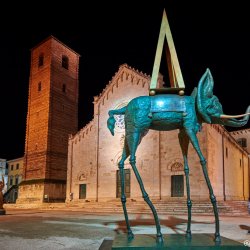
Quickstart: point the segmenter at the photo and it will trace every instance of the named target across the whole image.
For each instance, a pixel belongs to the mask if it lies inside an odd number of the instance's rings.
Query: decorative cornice
[[[69,50],[76,54],[79,58],[81,55],[76,52],[71,48],[59,40],[59,39],[52,35],[51,35],[49,36],[43,40],[35,46],[34,47],[30,49],[32,51],[37,48],[41,45],[49,40],[53,40],[59,43],[65,47]]]
[[[7,163],[15,162],[19,161],[23,161],[24,159],[24,157],[20,157],[18,158],[7,160]]]
[[[248,129],[244,129],[228,132],[232,135],[236,135],[245,134],[243,133],[248,134],[248,132],[250,136],[250,128],[246,128]]]
[[[87,130],[90,130],[94,123],[94,119],[93,119],[88,123],[80,130],[75,134],[74,135],[70,134],[69,136],[69,140],[73,140],[85,133],[89,131]]]
[[[118,78],[123,76],[121,75],[128,70],[137,75],[140,77],[144,78],[145,80],[144,82],[149,84],[151,78],[152,77],[144,73],[143,72],[131,67],[130,66],[126,64],[121,64],[123,65],[120,65],[118,70],[106,86],[103,90],[99,95],[94,97],[94,103],[96,103],[100,102],[101,99],[104,98],[106,93],[107,93],[108,89],[112,88],[113,85],[117,84],[117,81],[120,79]]]

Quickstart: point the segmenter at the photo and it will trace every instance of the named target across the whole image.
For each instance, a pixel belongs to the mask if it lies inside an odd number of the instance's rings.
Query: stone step
[[[107,202],[93,202],[71,203],[54,203],[30,204],[4,204],[5,208],[21,209],[26,208],[36,208],[46,210],[52,209],[81,211],[87,213],[123,213],[122,205],[120,201],[109,201]],[[248,206],[248,201],[218,201],[218,208],[219,214],[236,216],[239,215],[249,215]],[[166,201],[154,200],[153,203],[156,209],[158,214],[187,214],[187,210],[186,201]],[[192,214],[196,214],[213,215],[213,209],[212,204],[208,201],[193,201],[192,210]],[[126,205],[128,213],[140,213],[147,214],[152,213],[148,205],[143,201],[128,201]]]
[[[110,213],[114,212],[118,213],[122,213],[123,211],[121,202],[91,202],[78,204],[78,208],[83,211]],[[186,202],[176,203],[178,202],[169,202],[155,201],[154,205],[159,215],[160,214],[187,214],[187,209]],[[218,202],[218,210],[220,214],[229,215],[248,215],[247,202]],[[193,203],[192,210],[192,214],[205,214],[209,215],[209,214],[213,215],[213,208],[211,202],[196,202],[196,204]],[[127,209],[128,213],[151,213],[151,211],[144,201],[139,201],[137,202],[127,202]],[[73,205],[67,204],[67,207],[77,207],[76,203]]]

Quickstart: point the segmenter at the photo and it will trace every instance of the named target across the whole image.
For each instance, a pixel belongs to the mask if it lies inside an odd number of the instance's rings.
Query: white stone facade
[[[118,199],[119,187],[117,180],[118,163],[122,153],[124,134],[124,126],[121,117],[116,117],[115,136],[111,135],[107,127],[108,111],[126,105],[132,98],[143,95],[148,95],[150,77],[124,64],[120,66],[118,71],[100,95],[94,98],[94,116],[92,121],[74,135],[70,136],[68,148],[67,185],[66,202],[105,201]],[[183,169],[183,160],[178,138],[178,130],[167,132],[149,131],[140,144],[137,151],[137,167],[150,198],[163,200],[181,198],[186,199],[186,192],[185,175]],[[249,159],[246,151],[241,148],[230,134],[221,126],[203,124],[202,130],[198,135],[201,149],[207,161],[208,171],[217,200],[249,200]],[[205,200],[209,199],[208,189],[203,174],[199,158],[190,143],[188,157],[190,170],[191,200]],[[128,180],[128,187],[129,199],[142,200],[140,188],[128,160],[125,161],[125,169],[129,169]],[[176,197],[176,176],[182,180],[182,193]]]

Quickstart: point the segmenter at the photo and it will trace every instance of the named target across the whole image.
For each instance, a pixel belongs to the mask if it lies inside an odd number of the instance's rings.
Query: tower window
[[[62,87],[62,92],[64,92],[65,94],[66,90],[66,84],[63,84]]]
[[[245,138],[239,138],[237,141],[240,146],[241,144],[241,147],[247,147],[247,139]]]
[[[63,55],[62,58],[62,67],[66,69],[68,69],[69,64],[69,60],[67,56]]]
[[[42,52],[39,56],[38,64],[39,68],[41,66],[43,66],[44,62],[44,55]]]
[[[38,84],[38,91],[41,91],[42,87],[42,83],[40,81]]]

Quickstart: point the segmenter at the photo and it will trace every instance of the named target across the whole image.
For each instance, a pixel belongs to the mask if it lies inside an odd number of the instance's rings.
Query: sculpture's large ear
[[[213,96],[213,89],[214,83],[213,78],[209,69],[208,68],[201,78],[198,85],[197,102],[197,107],[200,114],[206,123],[211,123],[211,119],[206,111],[208,106],[210,102],[210,100]]]

